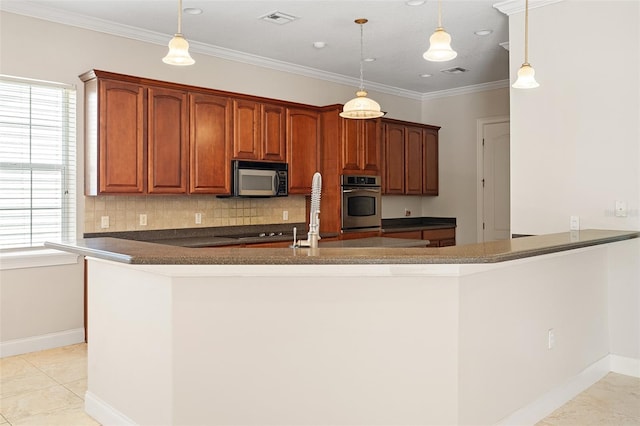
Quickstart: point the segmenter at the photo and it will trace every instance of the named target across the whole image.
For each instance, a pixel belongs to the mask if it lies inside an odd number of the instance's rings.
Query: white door
[[[482,155],[482,203],[483,207],[482,212],[482,241],[490,241],[510,238],[510,124],[507,120],[502,122],[484,123],[482,127],[483,144]]]

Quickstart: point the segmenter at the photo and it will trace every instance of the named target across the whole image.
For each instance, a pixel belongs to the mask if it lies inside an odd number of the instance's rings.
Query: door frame
[[[477,119],[476,143],[477,155],[476,153],[477,164],[476,169],[477,173],[476,186],[477,212],[476,228],[477,230],[477,243],[484,242],[483,224],[484,200],[482,180],[484,173],[484,164],[483,157],[484,153],[483,146],[483,130],[485,125],[490,124],[503,123],[505,122],[510,123],[510,115],[502,115],[504,116],[499,116]]]

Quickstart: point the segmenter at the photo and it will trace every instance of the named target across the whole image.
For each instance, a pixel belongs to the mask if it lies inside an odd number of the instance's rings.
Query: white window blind
[[[67,85],[16,78],[0,75],[0,249],[41,246],[46,240],[75,239],[76,219],[76,90]]]

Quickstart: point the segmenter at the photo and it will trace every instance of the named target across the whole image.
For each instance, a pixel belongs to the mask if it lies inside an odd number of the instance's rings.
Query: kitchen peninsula
[[[591,368],[601,369],[602,360],[609,354],[607,289],[612,269],[638,251],[639,232],[587,230],[575,232],[442,248],[323,248],[315,249],[187,248],[109,238],[92,238],[66,244],[48,242],[47,246],[88,256],[88,303],[90,336],[86,411],[102,423],[152,425],[239,424],[493,424],[515,413],[558,385]],[[548,350],[547,330],[556,329],[557,347]]]

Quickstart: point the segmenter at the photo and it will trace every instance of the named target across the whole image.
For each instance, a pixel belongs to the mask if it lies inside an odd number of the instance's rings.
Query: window
[[[0,74],[0,249],[42,246],[46,240],[74,239],[76,224],[76,88],[67,85],[8,77]]]

